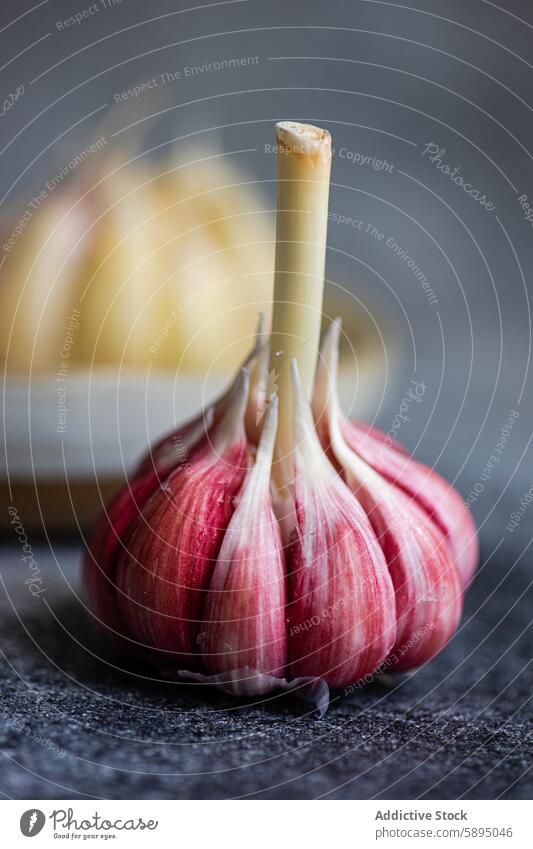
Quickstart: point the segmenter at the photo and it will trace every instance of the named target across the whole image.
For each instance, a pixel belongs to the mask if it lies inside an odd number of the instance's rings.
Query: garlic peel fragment
[[[237,698],[254,698],[277,692],[289,694],[307,703],[321,717],[326,714],[329,704],[329,688],[324,679],[304,676],[290,680],[265,674],[251,668],[247,667],[226,673],[208,675],[182,670],[178,670],[178,678],[216,687]]]

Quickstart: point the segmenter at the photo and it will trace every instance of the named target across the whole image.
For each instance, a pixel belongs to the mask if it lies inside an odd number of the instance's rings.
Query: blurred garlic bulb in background
[[[197,149],[165,162],[144,162],[136,157],[129,162],[107,154],[71,173],[35,210],[3,263],[0,286],[0,354],[9,372],[57,371],[65,331],[72,309],[79,310],[79,325],[70,357],[71,365],[117,365],[141,367],[151,362],[156,368],[195,369],[202,367],[226,368],[246,352],[250,325],[259,311],[268,312],[272,283],[273,253],[271,223],[253,183],[222,154]],[[3,243],[12,231],[14,220],[4,221]]]

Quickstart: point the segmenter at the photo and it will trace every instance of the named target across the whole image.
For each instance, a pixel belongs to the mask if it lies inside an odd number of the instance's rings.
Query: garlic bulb
[[[211,408],[160,441],[147,452],[130,481],[108,506],[94,531],[83,567],[88,605],[99,624],[126,649],[149,656],[186,679],[213,684],[235,695],[257,696],[278,689],[302,695],[323,711],[328,703],[328,689],[347,687],[381,670],[400,671],[421,666],[443,648],[454,633],[461,614],[464,590],[472,577],[477,557],[476,530],[457,493],[436,473],[413,460],[401,446],[389,446],[381,433],[345,419],[337,397],[339,322],[333,322],[324,337],[316,371],[316,322],[305,319],[320,303],[320,292],[310,290],[323,285],[315,270],[323,265],[329,177],[329,133],[304,125],[282,123],[277,138],[285,146],[278,190],[278,243],[272,336],[266,337],[260,321],[256,343],[228,390]],[[272,391],[272,370],[276,371],[276,391]],[[314,258],[309,272],[308,246]]]

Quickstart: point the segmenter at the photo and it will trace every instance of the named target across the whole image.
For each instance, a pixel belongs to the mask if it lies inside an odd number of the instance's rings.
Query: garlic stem
[[[331,137],[327,131],[310,125],[291,122],[280,122],[276,125],[277,143],[277,206],[275,280],[269,374],[269,394],[276,391],[279,397],[279,419],[276,447],[275,478],[287,484],[292,478],[292,400],[291,361],[296,358],[304,392],[309,397],[312,389],[317,359],[322,313],[329,185],[331,162]]]

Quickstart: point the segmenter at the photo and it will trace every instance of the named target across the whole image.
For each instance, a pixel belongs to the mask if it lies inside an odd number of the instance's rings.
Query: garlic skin
[[[429,659],[443,647],[456,630],[462,608],[462,595],[458,572],[454,565],[453,556],[440,529],[413,499],[384,479],[362,459],[348,447],[341,430],[339,408],[336,389],[338,369],[338,338],[339,326],[337,322],[323,346],[323,373],[319,375],[319,381],[327,381],[324,417],[328,428],[321,427],[322,438],[328,437],[331,452],[340,467],[342,476],[366,512],[385,556],[396,594],[397,635],[393,653],[397,659],[393,664],[398,668],[408,668],[417,666]]]
[[[348,420],[341,412],[337,401],[336,376],[338,369],[338,352],[340,333],[340,320],[336,319],[331,325],[324,337],[318,364],[313,400],[313,410],[317,429],[325,446],[328,442],[327,431],[329,427],[327,410],[331,402],[336,404],[336,416],[342,436],[348,447],[360,457],[382,477],[407,494],[432,520],[445,536],[453,554],[454,563],[463,589],[467,588],[474,574],[479,556],[479,546],[475,525],[458,492],[436,472],[411,458],[403,447],[395,441],[387,441],[385,435],[378,431]]]
[[[153,470],[145,470],[122,488],[104,509],[92,533],[82,567],[82,582],[87,602],[97,625],[106,630],[106,635],[121,643],[123,649],[128,650],[129,646],[128,641],[122,639],[127,631],[121,619],[116,600],[116,568],[118,556],[125,539],[140,516],[143,507],[159,485],[157,472]]]
[[[413,461],[401,447],[388,445],[380,432],[347,421],[340,410],[336,389],[339,325],[335,322],[325,336],[311,404],[300,383],[296,361],[292,362],[293,481],[281,491],[272,472],[279,403],[275,394],[266,402],[268,347],[261,328],[251,353],[226,393],[210,409],[163,439],[145,456],[129,484],[114,499],[93,533],[84,568],[84,585],[93,617],[120,641],[185,679],[216,686],[236,696],[261,696],[276,690],[292,692],[311,701],[322,712],[328,704],[328,688],[343,688],[385,668],[392,672],[416,668],[441,650],[456,630],[462,608],[463,590],[471,573],[476,531],[456,514],[457,493],[444,483],[426,487],[422,496],[415,487],[434,473]]]
[[[232,401],[220,423],[193,448],[189,458],[167,477],[148,503],[119,555],[116,569],[117,601],[123,621],[137,640],[146,646],[176,655],[179,663],[196,664],[198,659],[197,642],[205,599],[217,555],[233,511],[233,500],[239,491],[249,466],[250,458],[243,421],[248,389],[248,372],[242,370]]]
[[[287,594],[285,567],[280,531],[272,508],[270,496],[270,473],[277,423],[277,399],[274,395],[270,402],[254,465],[236,501],[237,506],[226,531],[211,581],[205,607],[200,642],[204,664],[210,673],[219,674],[247,667],[257,672],[280,677],[284,674],[287,658],[286,606]]]
[[[351,449],[363,459],[379,474],[414,500],[438,527],[444,535],[452,551],[454,564],[463,590],[469,586],[475,572],[479,557],[479,545],[475,526],[471,516],[458,492],[434,470],[419,463],[395,445],[391,446],[376,439],[375,432],[369,434],[352,422],[345,419],[340,422],[344,439]]]
[[[295,362],[293,362],[294,406],[295,528],[289,555],[290,595],[290,662],[292,675],[314,675],[324,678],[331,687],[339,687],[363,678],[369,669],[375,670],[386,658],[395,641],[397,628],[393,589],[384,556],[363,510],[328,461],[319,443],[308,406],[304,399]]]

